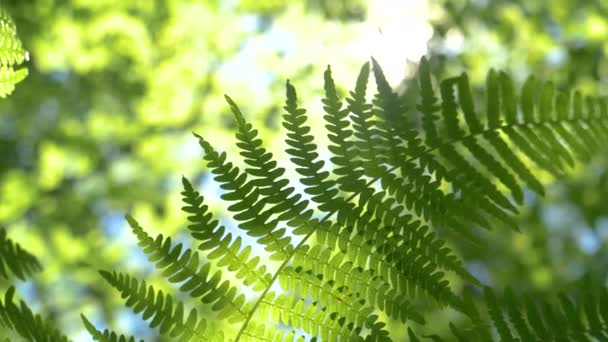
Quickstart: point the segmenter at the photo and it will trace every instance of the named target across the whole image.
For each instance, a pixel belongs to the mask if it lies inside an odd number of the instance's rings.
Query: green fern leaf
[[[222,188],[228,191],[222,195],[223,200],[236,202],[227,209],[238,213],[233,217],[240,222],[239,227],[247,231],[248,235],[259,238],[258,242],[266,246],[266,250],[272,253],[271,260],[284,260],[294,247],[290,244],[291,238],[285,235],[285,229],[276,230],[279,220],[269,220],[274,211],[270,210],[262,211],[268,202],[265,196],[261,195],[260,189],[251,181],[247,181],[247,173],[241,173],[238,167],[233,167],[232,163],[226,161],[226,153],[220,154],[213,149],[210,144],[201,137],[197,136],[205,152],[205,158],[208,162],[208,166],[216,176],[215,180],[222,183]]]
[[[81,313],[81,319],[86,329],[90,334],[94,341],[107,342],[135,342],[135,338],[131,336],[132,337],[126,337],[123,335],[119,335],[112,331],[106,329],[103,333],[96,329],[94,325],[83,315]]]
[[[461,106],[464,116],[466,122],[471,133],[476,134],[482,131],[482,126],[480,122],[474,107],[473,97],[467,75],[464,72],[459,78],[457,82],[458,92],[458,100]]]
[[[6,231],[2,228],[0,228],[0,277],[4,277],[5,279],[9,279],[9,271],[19,279],[24,280],[26,276],[30,275],[37,271],[41,270],[41,266],[38,260],[32,255],[20,247],[20,245],[7,238]]]
[[[605,340],[608,335],[608,327],[600,322],[606,322],[607,312],[603,312],[602,301],[608,291],[604,288],[592,290],[584,284],[584,298],[579,305],[563,294],[558,295],[558,303],[552,303],[542,300],[533,300],[528,297],[523,300],[516,298],[510,289],[505,290],[505,296],[499,300],[490,288],[485,288],[484,292],[485,302],[489,315],[488,323],[477,313],[474,304],[470,305],[471,318],[475,326],[472,330],[468,329],[471,334],[465,333],[467,329],[460,329],[450,323],[450,329],[459,341],[474,340],[492,340],[486,328],[491,327],[495,328],[501,340],[510,341],[582,341]],[[473,335],[480,332],[482,335]]]
[[[0,97],[4,98],[13,92],[15,85],[23,80],[27,76],[28,72],[26,68],[15,68],[20,64],[29,59],[29,54],[23,47],[21,42],[17,35],[17,29],[11,17],[4,10],[0,9]]]
[[[302,222],[308,219],[313,213],[312,209],[306,210],[308,204],[308,200],[301,200],[301,194],[293,194],[294,188],[288,186],[290,181],[282,177],[285,171],[283,168],[277,168],[277,163],[272,158],[272,154],[266,151],[261,140],[257,138],[258,134],[257,130],[254,130],[251,124],[247,123],[235,102],[230,97],[225,96],[236,119],[238,130],[236,136],[239,141],[237,145],[241,150],[241,154],[245,159],[245,163],[252,167],[244,170],[254,179],[250,182],[257,187],[267,203],[271,204],[272,207],[259,215],[266,218],[269,214],[278,216],[275,222],[285,222],[292,227],[296,228],[294,232],[299,235],[307,233],[302,229],[296,229],[302,227]]]
[[[243,294],[237,295],[237,289],[226,280],[221,282],[222,276],[221,271],[214,273],[210,272],[211,267],[210,263],[203,263],[199,268],[200,258],[198,253],[187,249],[182,253],[182,245],[171,246],[171,238],[165,238],[160,234],[155,240],[147,234],[131,216],[126,217],[139,242],[139,246],[143,248],[144,253],[149,254],[149,260],[156,263],[156,267],[163,270],[161,274],[172,283],[183,283],[179,289],[194,298],[200,298],[203,303],[212,304],[212,309],[219,312],[219,317],[233,321],[242,321],[246,315],[247,309],[243,307],[245,303],[245,298]],[[241,277],[249,273],[249,279],[259,280],[262,289],[269,285],[268,281],[264,276],[263,270],[247,269],[249,262],[247,258],[249,253],[247,248],[239,253],[240,247],[240,237],[231,244],[232,236],[228,234],[216,249],[208,255],[208,259],[213,260],[219,258],[218,267],[226,267],[232,271],[241,271]],[[261,273],[262,277],[257,278]]]
[[[205,319],[199,318],[196,309],[192,309],[186,318],[183,303],[175,300],[171,295],[165,294],[161,291],[156,291],[152,286],[148,286],[145,281],[140,282],[131,276],[115,272],[100,271],[101,276],[111,285],[121,292],[123,298],[126,299],[126,306],[131,307],[135,313],[141,313],[144,320],[152,319],[148,325],[152,328],[158,328],[161,335],[171,336],[181,341],[191,341],[194,337],[196,341],[217,341],[216,334],[208,327]]]
[[[261,260],[257,256],[250,259],[251,247],[248,246],[241,250],[241,239],[239,238],[233,241],[231,233],[226,235],[224,227],[217,228],[218,224],[218,220],[213,220],[213,216],[207,212],[207,206],[203,204],[203,197],[193,190],[192,186],[186,178],[183,178],[184,191],[182,192],[183,200],[187,205],[183,207],[184,212],[193,214],[187,218],[192,223],[189,227],[194,239],[202,241],[198,248],[200,250],[209,251],[208,258],[211,260],[220,258],[219,267],[226,267],[229,272],[236,272],[237,279],[243,279],[244,285],[252,287],[254,291],[260,291],[268,286],[270,282],[270,275],[266,274],[266,265],[259,265]],[[235,252],[240,250],[240,254]]]
[[[533,76],[529,76],[525,82],[522,88],[521,99],[521,107],[523,115],[523,122],[535,122],[535,105],[534,105],[536,94],[536,78]]]
[[[419,85],[421,96],[421,103],[416,107],[422,114],[422,120],[425,133],[426,145],[433,146],[438,142],[438,134],[435,125],[437,118],[435,114],[440,108],[438,104],[437,105],[438,100],[433,89],[431,77],[430,65],[426,57],[423,57],[420,62],[419,73]]]
[[[350,127],[350,123],[347,119],[350,112],[348,108],[342,108],[342,104],[338,98],[334,82],[331,75],[331,68],[328,66],[324,74],[324,81],[325,97],[322,101],[324,105],[324,109],[327,115],[323,116],[327,123],[326,127],[329,133],[328,137],[333,144],[328,147],[334,156],[330,159],[336,167],[332,172],[338,176],[337,182],[339,186],[340,190],[354,193],[366,189],[366,182],[362,179],[363,173],[355,147],[349,140],[353,133]]]
[[[297,107],[297,95],[295,89],[288,81],[286,84],[286,103],[284,107],[285,112],[283,125],[288,131],[286,142],[291,148],[286,149],[287,153],[292,156],[291,161],[299,167],[295,170],[303,177],[299,180],[306,187],[305,192],[313,196],[312,200],[319,204],[319,209],[328,212],[333,210],[336,203],[331,200],[336,198],[338,191],[335,187],[335,182],[327,179],[329,175],[329,171],[321,171],[324,164],[323,160],[318,160],[318,154],[316,151],[316,146],[313,142],[313,136],[309,134],[311,128],[304,125],[306,121],[305,110]],[[338,205],[342,205],[341,200]]]
[[[4,296],[4,302],[0,301],[0,328],[13,331],[26,340],[36,342],[68,342],[67,338],[47,320],[43,319],[40,315],[34,314],[25,302],[21,301],[18,305],[12,301],[15,291],[14,287],[9,287]]]
[[[441,104],[443,120],[447,131],[448,138],[453,139],[458,139],[464,135],[464,131],[459,126],[456,102],[453,90],[453,86],[457,81],[456,77],[455,78],[447,79],[441,82],[440,87],[442,104]]]
[[[518,118],[517,111],[517,101],[513,85],[511,80],[509,76],[504,72],[499,72],[500,93],[501,101],[503,107],[503,111],[505,118],[505,122],[508,124],[513,124],[517,123]]]
[[[486,81],[486,110],[488,121],[488,126],[490,129],[495,128],[500,126],[500,108],[499,83],[498,78],[495,71],[492,68],[488,73]]]

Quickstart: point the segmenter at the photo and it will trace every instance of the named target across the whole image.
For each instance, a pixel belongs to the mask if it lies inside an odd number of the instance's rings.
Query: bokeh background
[[[311,121],[322,127],[321,95],[323,71],[329,63],[343,94],[353,86],[359,66],[373,56],[381,63],[392,85],[415,100],[413,79],[419,57],[429,55],[436,75],[456,75],[467,69],[475,86],[480,88],[490,67],[508,70],[520,84],[530,72],[553,81],[564,90],[577,87],[587,94],[605,93],[608,80],[608,1],[467,0],[159,0],[133,1],[111,0],[13,0],[0,3],[15,20],[20,38],[30,53],[29,75],[9,98],[0,102],[0,223],[7,228],[9,237],[39,257],[45,270],[26,282],[17,282],[18,293],[38,311],[45,312],[76,341],[89,341],[78,316],[83,312],[100,328],[105,326],[155,342],[155,334],[124,306],[118,295],[98,277],[97,269],[120,269],[159,284],[163,283],[137,247],[123,216],[130,212],[153,235],[161,233],[186,242],[185,217],[180,211],[181,174],[189,177],[201,190],[218,214],[227,214],[219,201],[219,190],[204,169],[198,144],[190,132],[197,132],[239,161],[233,142],[233,120],[222,94],[229,94],[258,129],[267,145],[280,159],[283,133],[280,123],[285,80],[290,78],[311,114]],[[497,229],[487,233],[485,251],[454,245],[469,267],[483,282],[502,288],[507,284],[519,291],[550,293],[567,287],[591,271],[605,282],[608,232],[608,166],[606,158],[599,156],[589,165],[576,167],[569,178],[558,181],[545,176],[549,187],[545,200],[529,195],[520,218],[522,234]],[[442,320],[428,322],[428,330],[439,331],[448,327]],[[395,340],[404,337],[403,327],[394,326]],[[319,141],[325,141],[324,130],[318,129]]]

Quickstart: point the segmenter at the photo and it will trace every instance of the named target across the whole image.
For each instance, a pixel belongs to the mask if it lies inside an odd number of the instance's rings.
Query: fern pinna
[[[27,68],[18,66],[29,59],[29,53],[23,47],[21,40],[18,38],[16,26],[12,19],[4,10],[0,8],[0,97],[4,98],[13,92],[15,85],[23,80],[27,76],[28,72]]]
[[[518,95],[506,73],[490,71],[487,78],[485,107],[475,103],[466,73],[434,83],[427,59],[421,59],[419,77],[420,102],[407,104],[389,85],[377,61],[362,65],[355,87],[344,100],[338,95],[329,66],[324,75],[324,117],[329,139],[330,165],[321,157],[307,122],[307,111],[299,106],[295,88],[287,81],[283,125],[286,130],[286,152],[295,166],[304,194],[297,191],[233,100],[225,96],[237,124],[236,140],[246,167],[236,167],[224,152],[216,151],[212,143],[197,135],[209,170],[223,189],[222,197],[239,228],[226,227],[210,213],[203,197],[187,179],[183,178],[183,211],[188,214],[189,230],[196,245],[192,248],[172,243],[170,236],[151,237],[131,216],[127,219],[143,250],[168,281],[177,285],[180,296],[174,296],[120,271],[100,271],[104,279],[121,293],[126,302],[164,336],[183,341],[281,341],[302,340],[337,341],[352,340],[380,341],[392,339],[384,327],[387,318],[407,323],[410,338],[416,341],[415,327],[424,323],[425,306],[449,307],[469,317],[479,338],[516,339],[502,317],[502,308],[512,314],[511,322],[520,334],[526,324],[513,299],[499,307],[490,289],[485,292],[490,314],[478,314],[469,297],[460,295],[447,279],[453,275],[476,287],[481,285],[441,237],[478,242],[476,230],[498,225],[517,229],[513,215],[523,200],[525,187],[543,195],[543,185],[529,168],[531,164],[560,176],[579,159],[586,160],[600,149],[608,134],[608,109],[605,99],[558,91],[550,82],[542,83],[529,77]],[[588,319],[589,331],[569,320],[581,338],[591,330],[604,335],[608,321],[593,309]],[[556,315],[527,316],[538,340],[548,336],[540,329],[543,320]],[[370,104],[367,99],[367,83],[372,72],[378,89]],[[197,300],[193,307],[179,300],[183,293]],[[243,233],[256,239],[256,245],[246,244]],[[217,314],[203,317],[201,306]],[[457,327],[451,326],[456,336],[466,336]]]
[[[19,336],[27,341],[42,342],[68,342],[68,338],[55,328],[51,321],[44,319],[40,315],[34,314],[30,308],[24,301],[14,302],[15,292],[15,288],[11,285],[4,295],[4,299],[0,298],[0,339],[7,338],[4,333],[10,332]],[[5,230],[0,227],[0,279],[9,280],[13,277],[24,280],[35,272],[40,270],[41,266],[38,260],[31,254],[23,249],[17,244],[8,238]]]

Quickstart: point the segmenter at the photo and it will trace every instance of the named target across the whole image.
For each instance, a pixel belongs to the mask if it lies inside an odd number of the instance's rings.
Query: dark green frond
[[[239,141],[237,145],[241,150],[241,154],[245,159],[245,163],[252,167],[246,169],[248,176],[252,178],[251,183],[256,186],[270,207],[262,212],[260,216],[278,215],[272,223],[285,222],[290,226],[296,228],[294,234],[303,234],[297,228],[301,226],[301,222],[314,214],[312,209],[306,210],[308,206],[308,200],[301,200],[302,194],[293,194],[295,189],[289,186],[289,180],[282,177],[285,171],[283,168],[279,168],[271,153],[267,152],[263,145],[262,140],[258,138],[258,132],[245,120],[237,105],[226,95],[227,100],[236,119],[238,130],[236,136]]]
[[[246,231],[248,235],[258,238],[258,242],[264,245],[267,251],[272,253],[271,260],[284,260],[293,248],[291,241],[291,237],[287,236],[285,228],[277,229],[279,219],[271,219],[274,210],[264,210],[265,206],[269,203],[267,197],[261,194],[261,190],[248,178],[248,174],[241,171],[230,162],[226,162],[226,154],[216,152],[210,144],[200,136],[196,135],[205,152],[205,158],[208,162],[208,166],[216,176],[215,180],[222,184],[221,187],[227,192],[222,195],[223,200],[234,202],[228,209],[236,213],[233,218],[240,222],[239,227]]]
[[[6,231],[2,228],[0,228],[0,277],[8,279],[10,273],[22,280],[25,280],[25,277],[37,271],[41,270],[41,266],[38,260],[28,252],[22,249],[20,245],[7,238]]]
[[[478,117],[479,114],[475,112],[473,97],[468,78],[467,74],[463,73],[457,80],[458,98],[460,105],[464,115],[465,121],[471,133],[476,134],[482,131],[482,125]]]
[[[81,313],[81,319],[86,329],[90,334],[93,340],[103,342],[135,342],[135,338],[131,336],[132,337],[126,337],[123,335],[119,335],[114,332],[107,329],[102,332],[96,329],[94,325],[83,315]],[[143,342],[143,340],[139,341]]]
[[[593,290],[585,289],[583,293],[583,299],[577,303],[564,294],[560,294],[555,300],[549,301],[542,299],[518,299],[510,289],[506,289],[503,298],[497,298],[492,289],[484,288],[484,300],[488,315],[487,319],[477,314],[474,305],[470,305],[472,315],[469,315],[473,323],[472,327],[458,328],[450,323],[450,328],[455,337],[460,341],[494,340],[489,335],[489,329],[495,330],[500,341],[605,341],[608,337],[607,313],[602,311],[602,300],[608,293],[605,288]]]
[[[211,305],[212,310],[219,311],[219,318],[235,321],[243,320],[247,312],[245,305],[245,296],[226,280],[222,281],[222,271],[211,272],[211,264],[207,262],[201,262],[198,253],[188,249],[182,252],[182,243],[172,247],[171,238],[164,238],[161,234],[155,239],[147,234],[131,216],[126,217],[144,252],[149,255],[149,260],[156,263],[156,267],[162,271],[162,275],[172,283],[182,283],[179,290],[195,298],[199,298],[203,303]],[[209,261],[217,259],[217,267],[225,267],[229,270],[237,273],[237,278],[243,278],[246,285],[258,283],[254,288],[260,290],[269,286],[269,276],[265,275],[265,266],[258,269],[249,267],[254,263],[258,264],[256,259],[248,260],[250,247],[240,251],[240,237],[230,244],[232,237],[229,233],[218,245],[209,247],[214,249],[208,256]],[[206,249],[203,242],[200,249]]]
[[[288,82],[286,84],[286,102],[284,107],[285,111],[283,126],[288,130],[286,144],[290,147],[285,151],[291,156],[290,160],[297,166],[296,171],[301,175],[300,182],[306,187],[305,192],[311,195],[313,201],[319,204],[319,209],[323,211],[330,212],[334,210],[336,205],[341,206],[343,201],[335,201],[338,192],[334,181],[328,179],[329,171],[321,171],[325,163],[319,159],[319,155],[316,151],[317,146],[313,142],[314,138],[310,133],[310,127],[305,125],[307,118],[305,114],[306,110],[298,107],[295,88]]]
[[[416,107],[422,114],[422,119],[425,136],[426,145],[433,146],[438,142],[438,136],[437,129],[434,122],[439,118],[434,114],[439,111],[440,107],[433,88],[429,61],[424,57],[420,60],[419,72],[419,85],[421,97],[421,103]]]
[[[193,238],[204,242],[213,239],[219,240],[224,234],[224,228],[219,226],[219,221],[213,218],[212,213],[208,212],[208,206],[204,204],[204,197],[197,191],[195,191],[191,183],[184,177],[182,177],[182,182],[184,190],[182,193],[184,205],[181,210],[188,214],[187,218],[190,223],[188,227]]]
[[[355,88],[346,99],[348,103],[348,109],[351,113],[350,118],[352,120],[353,134],[353,143],[357,152],[358,157],[362,159],[363,168],[367,174],[376,177],[385,169],[380,165],[383,163],[373,163],[379,158],[383,158],[381,151],[385,148],[381,145],[372,119],[373,115],[372,109],[373,105],[366,102],[366,94],[370,71],[370,67],[369,62],[363,65],[358,76]]]
[[[324,80],[325,98],[323,99],[324,109],[327,115],[323,116],[327,123],[326,127],[329,133],[328,136],[333,145],[327,146],[334,156],[330,159],[335,166],[332,172],[338,176],[337,182],[341,191],[356,192],[366,188],[366,182],[362,177],[364,173],[360,166],[361,161],[358,156],[355,146],[350,139],[353,134],[348,116],[351,111],[347,108],[343,108],[342,102],[338,98],[334,82],[331,75],[331,68],[328,66],[324,74]]]
[[[10,287],[4,295],[4,301],[0,300],[0,329],[12,331],[16,333],[27,341],[40,342],[68,342],[67,337],[57,330],[51,322],[43,318],[39,314],[34,314],[25,302],[21,301],[18,303],[13,302],[13,299],[15,291],[14,287]]]
[[[523,115],[523,120],[526,122],[535,122],[535,109],[536,85],[536,78],[533,76],[529,76],[525,82],[522,88],[521,99],[521,108]]]
[[[375,59],[372,58],[372,68],[376,82],[377,92],[373,102],[376,107],[375,114],[383,120],[376,122],[383,134],[393,133],[404,140],[408,142],[416,136],[412,126],[408,121],[406,115],[406,109],[405,105],[396,92],[392,88],[387,81],[383,71]],[[384,135],[387,139],[392,136]],[[393,146],[388,146],[390,150]]]

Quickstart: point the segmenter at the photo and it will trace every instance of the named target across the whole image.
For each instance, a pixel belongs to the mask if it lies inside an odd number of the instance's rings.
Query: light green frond
[[[16,70],[11,67],[0,66],[0,97],[4,98],[12,93],[15,89],[15,85],[20,82],[27,77],[28,73],[27,68],[21,68]]]
[[[295,331],[291,330],[284,330],[269,326],[263,324],[251,323],[244,332],[242,336],[241,341],[248,342],[271,342],[282,341],[305,342],[305,338],[302,336],[297,337]]]
[[[304,299],[282,294],[276,297],[273,295],[268,296],[264,301],[260,310],[263,317],[270,316],[274,322],[279,322],[285,325],[302,330],[313,338],[316,338],[321,341],[338,341],[346,339],[350,339],[358,337],[362,327],[357,328],[347,320],[343,319],[337,315],[332,313],[331,309],[320,307],[314,303],[307,304]]]
[[[9,14],[5,11],[0,9],[0,63],[4,66],[8,67],[17,65],[22,63],[29,58],[28,52],[23,48],[22,44],[17,35],[17,29],[15,24]]]
[[[20,82],[27,76],[28,72],[26,68],[18,68],[18,66],[29,59],[29,54],[23,47],[21,42],[17,35],[17,28],[9,14],[0,8],[0,97],[4,98],[13,92],[16,84]]]

